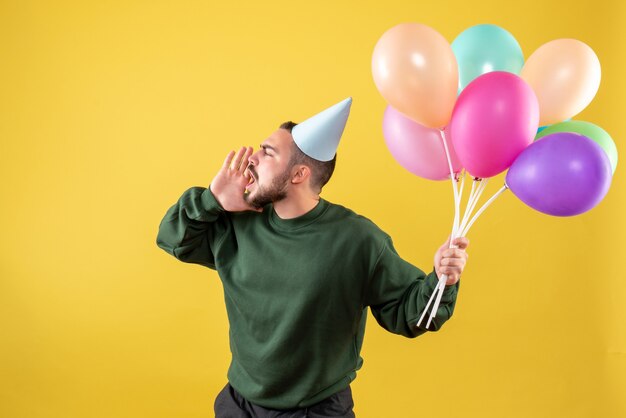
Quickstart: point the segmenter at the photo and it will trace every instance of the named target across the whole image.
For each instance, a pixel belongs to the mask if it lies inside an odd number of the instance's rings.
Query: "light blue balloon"
[[[519,75],[524,64],[523,52],[518,42],[509,32],[493,24],[482,24],[468,28],[456,37],[451,46],[458,64],[459,74],[459,93],[473,80],[483,74],[494,71],[505,71]]]

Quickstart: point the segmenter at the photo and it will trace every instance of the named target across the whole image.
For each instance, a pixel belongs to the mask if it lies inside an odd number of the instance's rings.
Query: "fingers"
[[[462,250],[466,249],[469,245],[469,240],[465,237],[459,237],[454,240],[453,243],[455,245],[460,249]]]
[[[226,169],[230,169],[238,172],[242,175],[246,169],[248,165],[248,158],[252,155],[253,151],[252,147],[242,147],[236,154],[235,151],[230,151],[224,161],[222,168]]]
[[[222,168],[226,169],[230,167],[232,161],[235,154],[235,152],[234,151],[230,151],[228,155],[226,157],[223,164]]]
[[[239,169],[241,164],[242,158],[246,150],[246,146],[239,149],[232,162],[231,169],[231,170],[236,171],[240,170]]]
[[[467,252],[464,252],[466,251],[462,249],[448,248],[450,249],[445,249],[442,253],[442,258],[467,258],[468,256]]]
[[[459,267],[444,267],[442,266],[438,271],[437,269],[437,274],[439,277],[445,274],[449,279],[456,279],[460,278],[463,269]]]
[[[463,267],[466,263],[466,258],[459,258],[445,257],[447,258],[442,258],[441,263],[440,263],[442,267],[446,266],[447,267]]]
[[[248,166],[248,160],[250,156],[251,156],[253,151],[252,147],[246,147],[246,149],[240,164],[239,169],[239,173],[243,175],[246,171]]]
[[[446,275],[447,277],[446,284],[447,286],[454,285],[460,280],[460,276],[458,275]]]
[[[446,249],[442,254],[438,271],[438,274],[445,274],[450,277],[454,279],[458,280],[465,267],[468,258],[468,254],[464,250],[460,249]]]

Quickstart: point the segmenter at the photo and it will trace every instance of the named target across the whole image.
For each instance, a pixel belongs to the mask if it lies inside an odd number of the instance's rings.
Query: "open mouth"
[[[248,168],[249,181],[247,185],[246,186],[246,190],[247,190],[257,181],[255,173],[254,174],[250,168]]]

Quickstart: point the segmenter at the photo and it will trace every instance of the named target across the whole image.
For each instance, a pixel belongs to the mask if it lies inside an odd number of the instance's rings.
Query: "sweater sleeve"
[[[455,306],[459,283],[445,288],[437,313],[427,330],[426,325],[429,313],[418,329],[417,323],[438,281],[435,271],[427,275],[423,271],[404,260],[398,255],[389,236],[385,241],[372,272],[366,294],[366,302],[379,324],[388,331],[411,338],[417,337],[427,331],[437,331],[452,316]]]
[[[179,260],[184,262],[198,264],[215,269],[215,259],[213,251],[215,244],[227,230],[227,218],[223,215],[226,213],[214,196],[209,188],[193,187],[185,191],[176,203],[168,209],[160,224],[156,242],[158,246]]]

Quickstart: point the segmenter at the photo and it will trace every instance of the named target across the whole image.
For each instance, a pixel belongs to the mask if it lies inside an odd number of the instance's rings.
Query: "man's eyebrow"
[[[270,145],[265,144],[261,144],[260,147],[265,150],[265,149],[269,149],[273,151],[274,153],[278,154],[278,152],[275,148]]]

